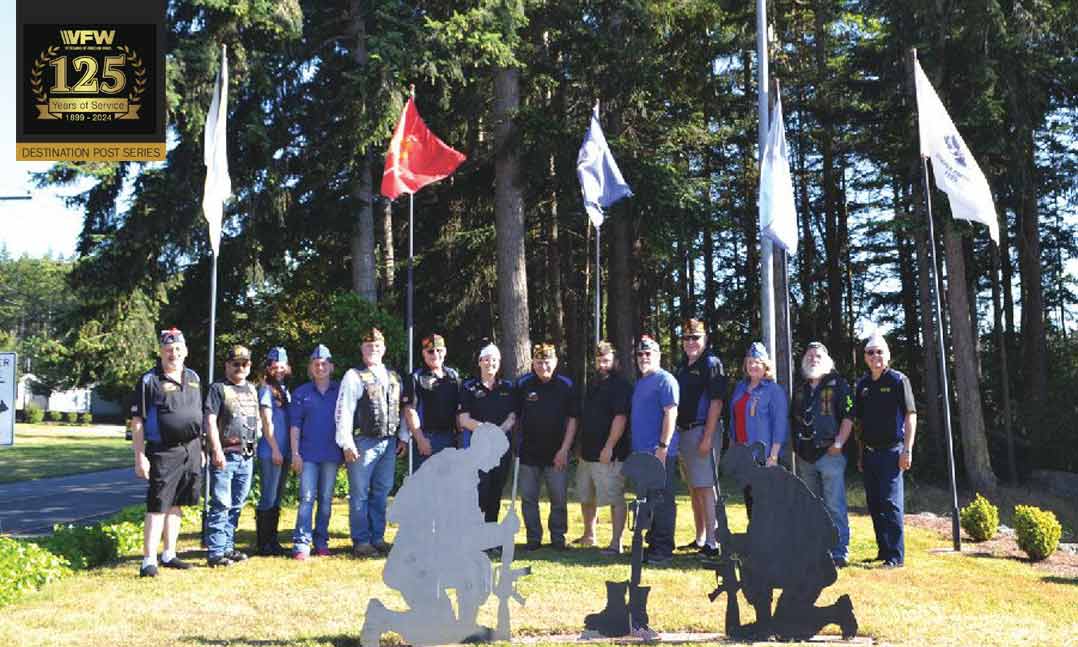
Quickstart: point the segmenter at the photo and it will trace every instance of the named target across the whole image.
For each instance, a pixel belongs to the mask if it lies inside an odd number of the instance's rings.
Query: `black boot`
[[[280,513],[280,508],[278,507],[266,511],[266,526],[265,530],[266,534],[266,543],[267,554],[278,556],[288,555],[288,551],[278,542],[278,528]]]
[[[263,556],[271,555],[272,553],[268,551],[268,518],[269,510],[264,511],[256,509],[256,551],[258,555]]]

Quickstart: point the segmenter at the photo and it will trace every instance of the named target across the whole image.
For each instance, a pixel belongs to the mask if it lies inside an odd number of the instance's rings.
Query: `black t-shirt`
[[[599,456],[609,437],[611,424],[614,418],[619,415],[628,416],[632,394],[632,386],[621,376],[613,372],[607,379],[598,379],[588,384],[588,391],[582,406],[582,422],[580,436],[582,460],[593,462],[599,461]],[[622,461],[627,458],[630,448],[628,419],[624,431],[616,444],[613,453],[616,460]]]
[[[445,367],[441,377],[436,376],[429,367],[425,366],[414,371],[404,383],[402,392],[401,403],[406,406],[413,406],[419,415],[422,428],[427,431],[450,431],[456,429],[456,417],[460,402],[460,382],[459,375],[453,368]]]
[[[258,412],[259,406],[257,392],[253,384],[246,382],[238,385],[226,380],[213,383],[207,395],[204,411],[208,415],[215,415],[222,448],[226,450],[248,450],[252,448],[244,446],[254,442],[261,428],[261,423]]]
[[[866,445],[872,448],[887,448],[904,441],[904,422],[906,414],[915,412],[916,408],[911,385],[907,377],[899,371],[888,368],[874,381],[869,373],[863,377],[856,383],[852,416],[862,422],[862,438]]]
[[[199,376],[193,370],[184,368],[179,382],[167,376],[159,365],[141,377],[135,391],[131,413],[142,419],[146,443],[172,445],[186,443],[202,434],[202,399]]]
[[[693,364],[687,365],[687,358],[683,358],[676,372],[680,394],[677,422],[677,427],[685,429],[706,423],[707,414],[711,400],[724,400],[727,396],[727,381],[721,360],[709,351],[704,351]]]
[[[472,378],[464,382],[461,392],[460,412],[469,414],[471,418],[479,422],[487,422],[498,425],[502,424],[510,414],[515,412],[517,408],[516,394],[511,382],[507,380],[496,380],[493,389],[488,389],[479,378]]]
[[[579,401],[574,393],[572,382],[569,378],[556,374],[544,384],[534,373],[528,373],[517,381],[517,394],[521,426],[520,459],[523,464],[533,466],[550,466],[563,441],[568,418],[579,418]]]

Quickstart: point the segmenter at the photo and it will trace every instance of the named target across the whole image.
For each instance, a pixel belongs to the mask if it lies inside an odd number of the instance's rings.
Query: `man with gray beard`
[[[852,428],[851,411],[853,407],[853,397],[847,382],[835,371],[833,362],[826,347],[821,342],[810,342],[800,364],[803,381],[795,392],[791,412],[796,442],[797,472],[813,494],[822,499],[838,532],[838,543],[831,549],[831,556],[837,568],[846,567],[848,559],[849,531],[845,485],[846,458],[842,451]]]

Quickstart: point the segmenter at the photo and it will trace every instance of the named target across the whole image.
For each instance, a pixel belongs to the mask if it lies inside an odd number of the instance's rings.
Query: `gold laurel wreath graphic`
[[[124,53],[133,70],[135,77],[131,95],[129,99],[132,102],[137,102],[145,90],[146,78],[145,79],[146,71],[142,61],[134,50],[126,46],[120,46],[116,49]]]
[[[47,102],[47,94],[43,88],[43,80],[42,76],[45,68],[53,57],[59,53],[59,46],[50,46],[41,52],[33,64],[31,71],[31,87],[34,95],[38,102],[43,103]]]

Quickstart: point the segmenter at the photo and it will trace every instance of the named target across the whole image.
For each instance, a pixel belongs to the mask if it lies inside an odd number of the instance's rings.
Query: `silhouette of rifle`
[[[733,536],[729,529],[725,504],[728,497],[722,494],[719,483],[717,465],[712,447],[711,459],[715,482],[716,499],[715,512],[717,529],[716,534],[720,549],[720,557],[716,560],[704,560],[702,565],[716,572],[716,587],[708,596],[713,603],[723,591],[727,594],[727,603],[725,617],[725,631],[728,636],[735,635],[740,627],[739,605],[737,595],[740,588],[736,570],[740,560],[734,548]]]
[[[515,583],[518,578],[531,573],[531,568],[527,567],[516,569],[511,568],[515,550],[515,539],[513,535],[509,535],[503,542],[500,566],[494,592],[499,599],[498,616],[495,634],[495,640],[508,641],[511,637],[511,630],[509,606],[509,598],[515,599],[521,605],[525,605],[525,600],[515,588]],[[510,516],[517,518],[515,507],[520,457],[516,456],[514,460],[514,467],[510,507],[507,513],[507,520]]]

